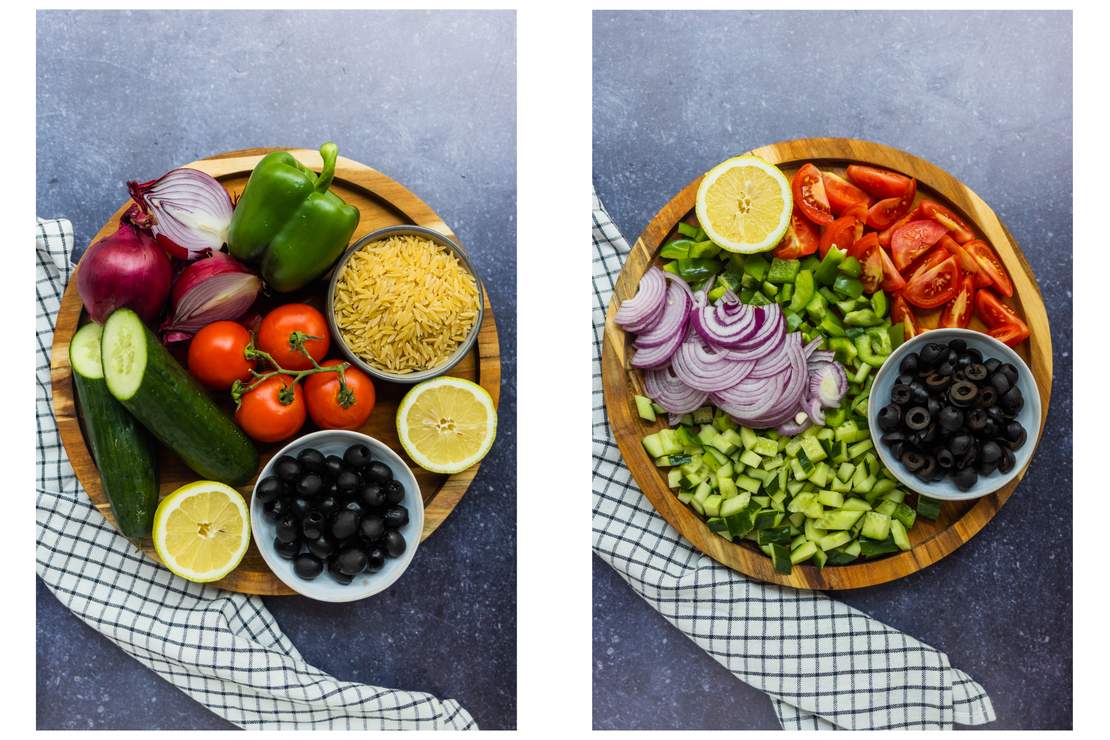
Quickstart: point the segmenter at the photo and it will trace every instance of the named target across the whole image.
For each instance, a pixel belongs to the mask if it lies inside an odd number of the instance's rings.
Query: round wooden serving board
[[[68,344],[79,325],[88,320],[76,289],[76,280],[71,275],[57,318],[51,361],[53,406],[61,439],[78,478],[99,510],[115,523],[78,418],[68,356]],[[377,229],[393,225],[414,224],[437,230],[457,242],[457,237],[431,208],[402,185],[366,165],[339,156],[332,191],[361,210],[361,218],[352,242]],[[478,470],[478,464],[452,477],[423,471],[406,456],[397,439],[395,413],[402,396],[412,386],[375,382],[377,397],[373,413],[361,431],[384,442],[399,453],[414,471],[426,507],[422,539],[429,537],[458,504]],[[499,347],[494,315],[486,293],[484,319],[473,351],[448,374],[479,382],[498,404],[500,383]],[[215,176],[235,198],[242,192],[255,165],[270,149],[257,148],[220,154],[185,165]],[[213,585],[232,591],[265,595],[288,595],[294,593],[271,573],[253,542],[243,561],[231,575]],[[165,495],[198,477],[173,453],[161,446],[159,453],[160,495]],[[271,296],[265,307],[296,301],[311,303],[325,311],[326,275],[301,293]],[[288,150],[303,164],[318,171],[323,164],[317,150]],[[129,203],[123,205],[93,238],[94,242],[113,232]],[[260,467],[289,441],[270,445],[255,443],[260,452]],[[140,544],[151,557],[158,559],[148,538]],[[249,500],[254,480],[238,489]],[[234,410],[229,396],[218,396],[229,413]],[[316,429],[310,418],[300,434]],[[341,356],[334,346],[329,356]]]
[[[620,450],[637,483],[659,513],[702,552],[729,567],[760,580],[798,588],[826,590],[860,588],[894,580],[923,569],[949,554],[981,530],[1011,495],[1026,471],[1002,490],[972,502],[944,502],[937,522],[919,518],[910,532],[911,550],[880,559],[818,569],[810,565],[795,566],[791,575],[776,573],[769,558],[749,543],[732,543],[710,531],[702,518],[678,500],[639,440],[665,425],[663,420],[649,425],[635,413],[633,395],[644,392],[640,373],[629,368],[630,339],[613,321],[619,303],[632,297],[661,245],[674,238],[679,221],[695,222],[694,209],[697,189],[702,178],[698,177],[658,212],[635,243],[620,274],[606,318],[603,352],[603,384],[609,420]],[[1031,328],[1031,338],[1016,349],[1033,371],[1041,394],[1042,416],[1038,441],[1047,417],[1052,379],[1052,352],[1047,314],[1035,277],[1011,234],[983,200],[949,173],[909,153],[875,143],[850,139],[812,138],[769,145],[749,152],[779,166],[790,177],[805,161],[841,174],[848,163],[870,164],[900,172],[918,179],[918,199],[924,196],[944,203],[976,228],[999,253],[1015,285],[1014,303]],[[922,317],[926,326],[936,326],[936,313]]]

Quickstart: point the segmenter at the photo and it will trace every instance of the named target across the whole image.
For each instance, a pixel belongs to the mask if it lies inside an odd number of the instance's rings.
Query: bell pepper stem
[[[320,148],[320,152],[323,162],[322,170],[316,181],[315,188],[316,192],[322,193],[327,191],[333,181],[338,150],[337,144],[329,141],[323,144]]]

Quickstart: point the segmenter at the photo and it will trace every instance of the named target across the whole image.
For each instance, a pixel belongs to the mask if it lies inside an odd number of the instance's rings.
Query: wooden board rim
[[[609,424],[621,453],[639,487],[657,511],[697,549],[725,565],[760,580],[801,589],[837,590],[867,587],[892,581],[923,569],[947,556],[973,537],[992,519],[1019,484],[1028,468],[1022,470],[1010,485],[975,502],[959,519],[907,551],[878,560],[820,569],[807,565],[795,567],[790,575],[777,574],[763,553],[728,541],[710,532],[704,521],[675,498],[640,444],[639,436],[618,434],[632,416],[630,384],[642,393],[639,377],[629,372],[625,354],[625,334],[613,321],[619,301],[631,297],[642,274],[667,235],[691,212],[702,176],[697,177],[657,212],[629,251],[614,288],[606,316],[602,356],[603,387]],[[1011,233],[992,210],[976,193],[950,174],[922,158],[888,146],[863,140],[825,137],[782,141],[745,152],[788,167],[801,161],[866,163],[910,174],[972,222],[995,247],[1015,283],[1015,294],[1032,332],[1027,360],[1036,378],[1042,402],[1042,414],[1036,444],[1043,434],[1051,394],[1052,372],[1051,338],[1044,302],[1032,270]]]

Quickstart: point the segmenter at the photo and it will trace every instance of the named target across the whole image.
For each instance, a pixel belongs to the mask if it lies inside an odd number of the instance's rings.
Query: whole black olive
[[[367,550],[367,564],[366,568],[368,572],[375,573],[379,571],[384,567],[386,554],[382,547],[375,545]]]
[[[915,451],[911,450],[906,450],[903,454],[901,460],[908,470],[915,472],[923,466],[925,461],[924,457]]]
[[[938,343],[930,343],[921,350],[919,358],[919,365],[930,369],[935,367],[947,357],[947,348]]]
[[[1002,448],[1002,458],[998,463],[998,469],[1001,474],[1006,474],[1013,470],[1013,469],[1016,464],[1016,458],[1014,454],[1010,449]]]
[[[1023,447],[1027,440],[1027,434],[1024,428],[1021,428],[1018,437],[1015,439],[1011,439],[1007,436],[1006,446],[1011,450],[1015,451]],[[1010,423],[1016,423],[1015,421]]]
[[[900,373],[912,375],[918,371],[918,362],[919,358],[917,353],[911,353],[903,357],[899,367]]]
[[[339,503],[336,497],[332,495],[326,495],[314,503],[314,508],[327,518],[339,509]]]
[[[964,408],[973,403],[979,392],[977,386],[968,380],[954,382],[948,391],[948,397],[952,404],[958,407]]]
[[[310,553],[299,554],[294,560],[293,563],[294,570],[297,576],[305,580],[313,580],[323,572],[323,561]]]
[[[347,501],[343,506],[343,510],[352,511],[361,518],[364,513],[364,510],[361,504],[356,500]]]
[[[966,354],[961,354],[958,358],[955,364],[957,372],[964,372],[972,363],[972,358]]]
[[[285,500],[280,498],[265,505],[263,511],[264,517],[271,522],[277,522],[287,514],[289,507]]]
[[[978,461],[975,466],[975,470],[981,475],[984,476],[991,474],[996,468],[999,461],[992,462]]]
[[[409,521],[409,515],[408,511],[404,506],[396,505],[388,508],[384,513],[384,522],[386,527],[393,529],[397,529],[406,525]]]
[[[908,404],[912,395],[912,390],[909,385],[897,384],[892,387],[891,394],[891,401],[895,404],[902,406]]]
[[[334,480],[338,478],[339,474],[343,471],[344,467],[342,459],[335,455],[328,455],[325,460],[324,465],[324,473],[327,478]]]
[[[349,470],[344,470],[338,476],[336,482],[338,490],[341,494],[347,495],[354,492],[360,486],[360,480],[358,474]]]
[[[972,447],[972,438],[966,434],[959,434],[948,439],[948,448],[955,457],[961,457],[967,453]]]
[[[309,501],[302,496],[299,495],[292,498],[290,502],[290,513],[297,517],[299,519],[305,516],[305,515],[311,507]]]
[[[1023,395],[1017,386],[1012,386],[1000,399],[1000,403],[1003,408],[1011,414],[1016,414],[1021,411],[1024,404]]]
[[[980,449],[979,456],[979,460],[984,463],[996,463],[1002,456],[1002,449],[995,441],[991,440],[983,443]]]
[[[1001,428],[999,423],[988,415],[988,418],[979,435],[984,438],[992,439],[998,436]]]
[[[269,476],[260,481],[253,495],[262,503],[266,504],[280,497],[285,491],[285,487],[281,480],[275,476]]]
[[[321,536],[307,541],[307,546],[309,551],[321,559],[325,559],[332,555],[336,550],[336,542],[326,534],[322,534]]]
[[[990,384],[1000,396],[1004,395],[1010,388],[1012,384],[1010,382],[1007,376],[999,370],[995,372],[990,376],[989,381]]]
[[[319,474],[313,473],[308,473],[301,477],[297,483],[296,489],[299,494],[307,498],[314,498],[324,491],[325,488],[323,479]]]
[[[976,404],[979,408],[988,409],[995,406],[998,399],[998,395],[992,386],[985,384],[979,389],[979,396]]]
[[[909,409],[904,416],[904,422],[907,428],[916,431],[924,429],[928,426],[931,420],[931,415],[926,407],[916,406]]]
[[[962,427],[964,423],[964,415],[959,409],[952,406],[946,406],[938,413],[938,422],[942,429],[947,432],[954,432]]]
[[[982,432],[989,418],[985,411],[977,408],[972,410],[966,417],[966,423],[969,430],[976,433]]]
[[[918,470],[914,471],[915,475],[921,480],[925,482],[931,482],[938,471],[938,466],[936,461],[932,456],[924,458],[923,464]]]
[[[404,538],[400,533],[395,530],[390,530],[386,532],[384,539],[384,545],[386,552],[390,557],[394,558],[398,557],[406,551],[406,543]]]
[[[941,467],[947,469],[951,468],[955,463],[955,456],[947,449],[941,448],[936,455],[937,464]]]
[[[277,460],[272,468],[279,478],[287,482],[292,482],[301,474],[302,470],[300,465],[295,458],[287,455],[283,455]]]
[[[371,450],[364,444],[357,444],[349,447],[344,453],[343,460],[350,468],[359,469],[366,467],[371,461]]]
[[[911,384],[915,380],[915,376],[908,374],[901,374],[896,377],[895,384],[903,384],[907,385]]]
[[[965,375],[968,380],[977,382],[985,380],[988,376],[988,372],[985,366],[980,363],[975,363],[968,366],[965,371]]]
[[[984,361],[983,365],[984,364],[988,371],[988,373],[992,374],[1002,365],[1001,361],[996,358],[991,358]]]
[[[972,364],[983,363],[983,356],[981,352],[976,348],[968,348],[963,354],[971,359]]]
[[[310,541],[318,538],[323,534],[325,521],[325,517],[320,511],[309,511],[302,520],[301,525],[301,531],[305,538]]]
[[[380,461],[374,461],[369,464],[365,470],[365,474],[367,482],[375,482],[380,484],[384,484],[394,478],[391,470],[387,465]]]
[[[925,377],[925,382],[927,389],[931,392],[942,392],[951,384],[953,379],[951,375],[944,375],[935,370]]]
[[[950,350],[954,351],[958,354],[967,352],[967,344],[965,340],[958,338],[949,341],[948,346]]]
[[[404,499],[405,493],[404,488],[400,481],[396,480],[391,480],[385,484],[384,488],[387,502],[391,504],[400,504]]]
[[[999,369],[1002,374],[1008,379],[1011,386],[1015,385],[1018,381],[1019,375],[1017,367],[1010,363],[1002,364]]]
[[[977,482],[978,476],[975,470],[969,466],[956,471],[952,477],[954,484],[963,491],[970,490]]]
[[[290,560],[296,557],[300,551],[303,543],[301,539],[297,538],[289,541],[284,541],[275,537],[274,548],[277,554],[284,559]]]
[[[291,514],[287,514],[277,522],[275,531],[276,537],[279,541],[286,542],[290,542],[298,539],[300,535],[300,529],[298,519]]]
[[[386,530],[385,522],[381,516],[375,515],[368,515],[362,521],[360,527],[360,534],[367,540],[372,542],[380,539],[384,534]]]
[[[349,510],[344,509],[337,512],[333,517],[331,521],[330,531],[333,537],[338,540],[343,540],[355,534],[358,528],[360,519],[359,514]]]
[[[360,574],[365,569],[367,562],[367,556],[362,550],[356,547],[346,547],[341,549],[336,557],[337,566],[340,572],[353,576]]]
[[[935,419],[939,413],[942,408],[941,402],[934,398],[929,398],[926,406],[929,411],[930,415]]]
[[[338,582],[343,585],[350,584],[353,580],[354,576],[346,574],[340,569],[338,561],[338,555],[332,555],[327,562],[327,569],[329,574]]]
[[[901,412],[898,406],[892,404],[888,404],[879,411],[878,418],[878,424],[881,430],[885,432],[892,432],[898,429],[901,423]]]
[[[998,424],[1000,429],[1004,429],[1009,420],[1002,409],[996,405],[988,408],[984,409],[988,416]]]
[[[963,468],[972,467],[975,463],[978,452],[978,445],[974,443],[972,445],[963,456],[958,458],[957,463],[958,467]]]
[[[932,423],[924,429],[917,432],[916,435],[917,443],[922,446],[928,446],[937,440],[939,433],[939,427],[934,423]]]
[[[1012,420],[1007,423],[1004,429],[1004,433],[1008,441],[1013,442],[1017,441],[1019,439],[1024,439],[1025,434],[1025,430],[1021,423],[1015,420]]]
[[[313,473],[320,474],[323,472],[325,459],[323,455],[320,451],[313,448],[306,448],[299,453],[297,458],[304,470]]]
[[[922,382],[918,381],[911,385],[911,394],[910,403],[915,406],[926,406],[929,398],[928,390]]]
[[[956,369],[956,367],[952,362],[945,361],[938,366],[935,371],[938,374],[948,377],[952,376]]]
[[[365,483],[359,490],[356,498],[366,510],[379,508],[386,503],[386,495],[381,485],[372,482],[370,483]]]

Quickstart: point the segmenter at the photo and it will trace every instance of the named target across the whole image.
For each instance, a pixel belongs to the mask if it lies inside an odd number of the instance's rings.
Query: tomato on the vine
[[[376,400],[375,389],[371,378],[356,367],[350,365],[343,370],[346,389],[344,393],[337,372],[317,373],[309,376],[305,381],[305,390],[309,415],[319,427],[327,429],[343,429],[354,430],[360,428],[371,414]],[[323,367],[331,367],[343,363],[338,358],[321,363]]]
[[[231,321],[217,321],[207,325],[194,335],[188,348],[187,361],[189,372],[205,386],[215,390],[228,390],[238,380],[245,381],[250,379],[254,364],[245,354],[251,340],[250,332],[238,323]]]
[[[286,375],[275,375],[261,381],[254,387],[242,395],[235,413],[235,421],[251,439],[262,442],[276,442],[293,436],[303,425],[306,419],[304,395],[299,383],[291,381]]]
[[[288,370],[304,370],[312,367],[312,361],[297,346],[299,342],[318,363],[325,357],[330,346],[330,335],[325,317],[311,305],[292,303],[275,308],[264,317],[258,329],[257,340],[257,349],[270,354],[281,367]]]

